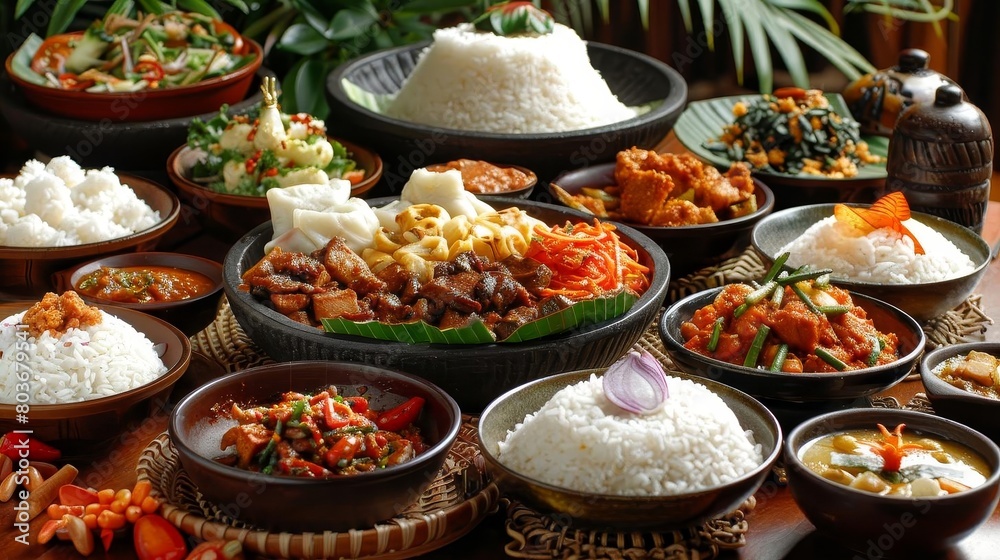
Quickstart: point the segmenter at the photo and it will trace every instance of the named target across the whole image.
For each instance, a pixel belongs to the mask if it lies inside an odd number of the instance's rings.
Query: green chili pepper
[[[308,403],[308,400],[301,400],[296,402],[293,406],[290,418],[290,421],[294,422],[298,422]]]
[[[733,315],[734,318],[738,318],[751,307],[763,299],[769,296],[774,289],[777,288],[778,284],[775,280],[770,280],[760,287],[748,294],[744,302],[734,310]]]
[[[276,426],[270,441],[261,453],[258,460],[258,464],[262,467],[267,467],[276,448],[277,443],[281,438],[284,425],[282,420],[278,419]]]
[[[790,252],[785,252],[778,256],[762,281],[765,284],[775,279],[781,271],[782,267],[790,256]]]
[[[799,272],[797,271],[784,278],[778,280],[778,284],[785,285],[793,284],[804,281],[816,279],[824,275],[828,275],[833,271],[830,269],[819,269],[821,270]]]
[[[848,365],[835,356],[828,350],[822,347],[817,347],[815,350],[815,354],[825,362],[838,371],[843,371],[850,368]]]
[[[851,310],[851,307],[846,305],[827,305],[825,306],[817,306],[817,309],[824,314],[829,315],[838,315],[842,314],[847,313]]]
[[[720,316],[714,321],[712,333],[706,348],[710,352],[714,352],[716,349],[721,335],[722,327],[723,329],[724,318]]]
[[[757,360],[765,340],[769,333],[770,329],[767,325],[761,325],[758,329],[743,363],[744,367],[756,367]]]
[[[787,357],[788,351],[788,344],[780,344],[777,350],[774,358],[770,367],[770,371],[775,372],[780,372]]]

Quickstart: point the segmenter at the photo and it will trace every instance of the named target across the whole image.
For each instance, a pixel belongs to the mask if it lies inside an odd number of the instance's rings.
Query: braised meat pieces
[[[565,298],[540,297],[539,292],[549,285],[553,272],[534,259],[512,256],[498,262],[485,261],[471,251],[459,254],[452,261],[435,264],[433,278],[422,285],[415,275],[396,262],[374,273],[363,259],[347,247],[341,238],[333,238],[324,249],[310,255],[273,250],[244,274],[241,287],[279,312],[298,322],[318,326],[323,319],[343,318],[352,321],[376,321],[393,324],[420,321],[443,328],[466,326],[479,319],[501,341],[523,324],[568,307],[572,302]]]

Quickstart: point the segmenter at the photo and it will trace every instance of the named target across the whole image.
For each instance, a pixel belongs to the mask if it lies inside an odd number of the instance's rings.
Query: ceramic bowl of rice
[[[378,150],[385,162],[385,179],[389,188],[401,186],[414,168],[461,158],[481,159],[521,165],[535,171],[543,182],[571,169],[614,159],[616,152],[634,146],[652,148],[670,131],[686,102],[687,85],[679,73],[657,59],[625,49],[581,40],[572,30],[558,24],[550,35],[507,37],[475,32],[468,24],[436,31],[433,42],[379,51],[339,66],[327,79],[327,93],[332,119],[339,121],[345,137]]]
[[[776,257],[786,251],[790,253],[786,268],[808,264],[814,268],[832,268],[831,282],[851,291],[867,295],[895,306],[921,322],[937,318],[964,302],[974,290],[990,261],[990,247],[978,234],[958,224],[936,216],[915,212],[903,223],[922,245],[925,253],[916,255],[910,240],[876,230],[866,236],[843,236],[834,216],[834,203],[791,208],[773,213],[757,223],[751,234],[751,243],[769,267]]]
[[[54,273],[101,256],[131,252],[152,250],[179,219],[181,206],[179,199],[162,185],[139,177],[115,172],[114,168],[84,169],[68,156],[59,156],[46,163],[35,160],[28,160],[17,175],[0,175],[0,299],[11,300],[38,297],[55,288],[52,277]]]
[[[613,404],[601,386],[605,369],[590,369],[550,376],[519,387],[496,399],[480,416],[479,433],[483,455],[503,493],[558,520],[563,525],[598,529],[669,530],[695,525],[737,509],[764,482],[780,452],[782,433],[775,417],[753,397],[720,383],[669,372],[667,379],[668,395],[661,408],[652,414],[631,414]]]
[[[187,369],[191,356],[190,342],[185,335],[165,321],[138,311],[110,306],[88,306],[72,291],[59,296],[51,294],[39,301],[1,303],[0,311],[0,427],[4,432],[16,429],[32,429],[34,436],[59,448],[65,460],[92,457],[112,445],[151,414],[165,415],[167,399],[172,387]],[[90,318],[75,326],[68,320],[54,330],[35,331],[35,326],[54,319],[32,318],[31,307],[49,309],[76,309]],[[26,414],[27,423],[16,422],[17,414]]]

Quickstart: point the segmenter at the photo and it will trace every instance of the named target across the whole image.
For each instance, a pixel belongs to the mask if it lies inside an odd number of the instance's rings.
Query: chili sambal
[[[121,303],[151,303],[181,301],[211,292],[216,285],[208,276],[194,271],[162,266],[138,266],[136,267],[102,267],[80,278],[75,287],[76,291],[89,297]]]

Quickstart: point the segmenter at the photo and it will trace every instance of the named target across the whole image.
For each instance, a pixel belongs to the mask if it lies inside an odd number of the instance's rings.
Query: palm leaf
[[[736,4],[741,0],[719,0],[719,2],[726,20],[729,24],[729,31],[733,54],[733,58],[736,70],[738,83],[742,85],[744,78],[744,67],[743,63],[744,51],[744,32],[742,24],[738,16],[738,7]]]
[[[699,6],[702,17],[703,24],[706,35],[707,46],[710,50],[714,50],[714,10],[715,0],[699,0]]]
[[[760,92],[770,92],[773,88],[773,68],[770,53],[770,46],[764,26],[762,6],[759,2],[743,2],[743,8],[738,13],[743,22],[752,55],[756,65]]]
[[[770,40],[782,57],[786,68],[789,72],[795,85],[804,88],[809,88],[809,74],[800,48],[795,38],[786,27],[787,21],[782,18],[778,8],[771,5],[764,5],[764,20],[773,22],[773,24],[764,26]]]
[[[47,35],[50,36],[64,32],[72,22],[78,11],[87,3],[86,0],[73,0],[66,2],[57,2],[52,12],[52,16],[47,27]]]
[[[14,18],[17,19],[21,18],[24,14],[33,4],[35,0],[17,0],[15,7]]]

